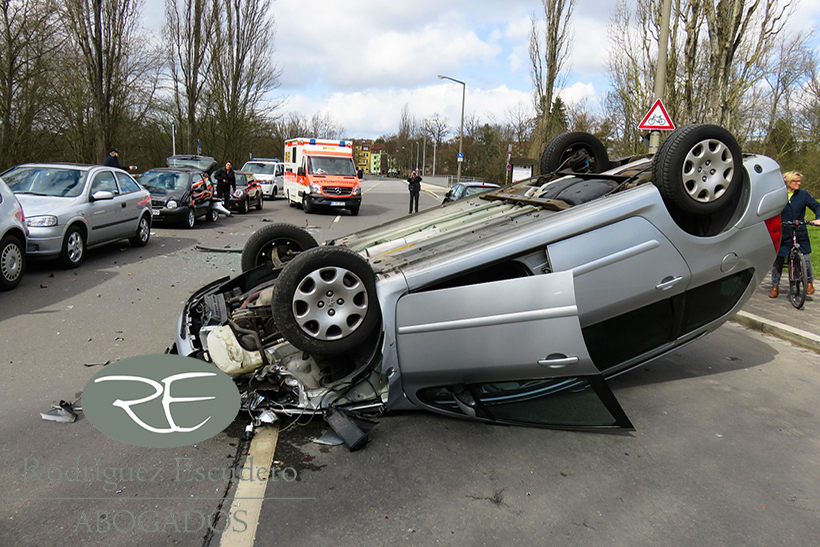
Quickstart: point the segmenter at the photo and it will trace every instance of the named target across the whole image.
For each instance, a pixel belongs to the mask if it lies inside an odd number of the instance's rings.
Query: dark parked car
[[[454,417],[493,423],[580,429],[632,428],[631,424],[605,381],[707,335],[739,310],[768,273],[780,241],[780,213],[788,199],[778,164],[768,157],[742,153],[734,137],[722,127],[695,124],[672,132],[655,156],[634,156],[611,161],[602,143],[588,133],[564,133],[550,143],[541,159],[541,175],[318,245],[307,232],[291,225],[271,224],[251,235],[242,253],[242,275],[218,280],[191,296],[177,325],[175,347],[180,354],[203,359],[233,375],[246,391],[245,409],[266,409],[287,416],[322,415],[352,449],[362,442],[354,420],[392,410],[424,409]]]
[[[197,169],[189,168],[156,168],[145,172],[141,177],[140,182],[151,194],[151,202],[154,221],[158,223],[176,223],[188,228],[194,228],[196,218],[205,216],[206,220],[212,222],[218,219],[218,211],[212,207],[212,199],[214,195],[214,186],[207,174]]]
[[[180,168],[185,167],[197,169],[206,173],[211,174],[217,166],[217,162],[213,157],[190,154],[186,155],[175,155],[167,158],[166,163],[167,167],[173,167]]]
[[[135,246],[144,246],[149,242],[151,222],[150,194],[122,169],[94,165],[62,164],[25,164],[14,167],[2,174],[3,179],[16,196],[23,208],[29,233],[26,251],[28,256],[58,258],[65,268],[78,267],[86,256],[86,249],[126,238]]]
[[[498,184],[483,182],[462,182],[455,185],[446,193],[442,203],[446,203],[469,197],[479,193],[499,188]]]
[[[262,187],[254,178],[252,173],[239,171],[235,171],[236,190],[231,195],[226,204],[228,209],[235,210],[243,214],[249,211],[250,206],[255,206],[257,210],[263,209],[263,201],[264,197]]]

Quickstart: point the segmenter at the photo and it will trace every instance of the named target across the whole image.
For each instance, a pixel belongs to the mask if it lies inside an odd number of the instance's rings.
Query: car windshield
[[[7,171],[2,175],[9,188],[16,194],[29,194],[46,196],[75,197],[81,194],[84,186],[86,171],[77,169],[58,167],[19,166]]]
[[[150,190],[183,190],[187,187],[189,180],[189,175],[185,173],[166,172],[158,171],[148,171],[141,176],[140,182],[144,187]]]
[[[236,173],[235,171],[235,178],[236,186],[239,187],[244,187],[248,185],[248,179],[246,175],[244,174]]]
[[[208,171],[216,165],[216,162],[213,158],[205,156],[174,156],[167,158],[166,162],[168,167],[190,167],[204,171]]]
[[[245,171],[256,174],[274,175],[276,168],[276,164],[272,163],[252,162],[246,162],[241,171]]]
[[[355,176],[356,172],[352,159],[348,157],[339,157],[313,156],[309,158],[309,173],[319,175]]]

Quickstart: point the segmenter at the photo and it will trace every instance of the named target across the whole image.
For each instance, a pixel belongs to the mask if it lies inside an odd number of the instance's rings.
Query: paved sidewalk
[[[807,297],[803,307],[799,310],[794,308],[788,300],[788,288],[782,281],[780,295],[774,299],[767,298],[771,286],[768,275],[766,281],[759,286],[750,300],[733,320],[761,331],[766,332],[813,350],[820,353],[820,290],[813,296]]]

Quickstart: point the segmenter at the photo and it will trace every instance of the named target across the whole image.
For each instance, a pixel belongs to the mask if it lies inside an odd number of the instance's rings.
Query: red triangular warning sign
[[[674,130],[675,126],[667,112],[663,104],[661,99],[657,99],[652,107],[639,125],[638,128],[642,130]]]

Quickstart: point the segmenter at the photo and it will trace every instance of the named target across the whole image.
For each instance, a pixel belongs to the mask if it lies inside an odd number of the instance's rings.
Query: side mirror
[[[303,167],[299,167],[297,170],[297,176],[301,176],[301,177],[305,176],[305,168]]]
[[[109,191],[99,190],[101,191],[94,192],[91,197],[93,201],[108,200],[112,200],[114,198],[114,194]]]

